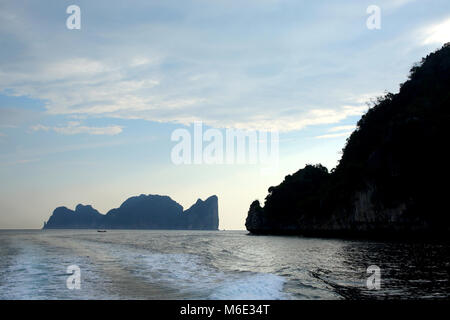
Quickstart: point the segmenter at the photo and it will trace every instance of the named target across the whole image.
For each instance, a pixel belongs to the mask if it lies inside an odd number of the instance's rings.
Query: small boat
[[[108,232],[105,230],[97,230],[97,232]]]

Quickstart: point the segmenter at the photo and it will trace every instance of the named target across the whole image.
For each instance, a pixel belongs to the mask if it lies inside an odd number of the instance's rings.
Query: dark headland
[[[44,223],[44,229],[162,229],[193,230],[218,230],[219,221],[218,212],[218,198],[214,195],[203,201],[198,199],[196,203],[186,210],[179,204],[168,196],[152,195],[141,195],[127,199],[119,208],[112,209],[106,214],[100,213],[90,205],[77,205],[74,211],[64,207],[59,207],[55,209],[48,221]]]
[[[355,130],[348,139],[337,167],[330,172],[322,165],[309,165],[293,174],[286,176],[283,182],[277,186],[270,187],[263,208],[257,200],[251,204],[246,222],[246,229],[254,234],[296,234],[308,236],[343,237],[410,238],[450,238],[449,184],[450,180],[449,162],[450,128],[450,43],[437,50],[412,67],[407,81],[402,84],[398,94],[388,93],[378,99],[359,121]]]

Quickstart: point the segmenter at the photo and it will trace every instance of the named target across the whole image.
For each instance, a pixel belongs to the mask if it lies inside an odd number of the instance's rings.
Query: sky
[[[78,203],[90,204],[102,213],[119,206],[127,197],[143,194],[167,194],[186,209],[200,199],[215,194],[219,197],[220,229],[243,229],[249,205],[255,199],[264,200],[268,188],[308,164],[322,163],[330,169],[336,166],[347,138],[361,116],[375,99],[386,92],[397,92],[413,64],[450,40],[450,2],[446,0],[403,0],[365,1],[235,0],[38,1],[18,1],[0,0],[0,229],[40,228],[58,205],[73,209]],[[209,131],[226,135],[227,130],[235,129],[256,131],[260,143],[269,142],[260,132],[277,133],[277,163],[268,169],[262,161],[238,163],[174,163],[172,152],[179,141],[172,138],[180,129],[191,134],[191,147],[195,148],[195,125],[200,123],[203,133]],[[72,12],[65,12],[71,4],[80,7],[80,29],[69,29],[66,23]],[[379,28],[368,28],[367,20],[373,18],[373,12],[367,10],[372,4],[379,8]],[[203,134],[203,146],[203,151],[208,141]]]

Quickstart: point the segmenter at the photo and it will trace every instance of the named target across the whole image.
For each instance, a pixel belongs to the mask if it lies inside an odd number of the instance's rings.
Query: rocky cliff
[[[44,225],[44,228],[64,228],[68,227],[73,228],[95,228],[103,223],[104,219],[104,215],[101,214],[96,210],[89,205],[85,206],[80,204],[76,206],[75,211],[69,209],[65,207],[59,207],[54,210],[52,215],[49,219]]]
[[[296,234],[326,236],[386,237],[407,237],[450,238],[450,217],[446,200],[450,175],[446,166],[450,159],[447,149],[450,133],[448,129],[450,118],[450,44],[429,55],[411,69],[408,80],[400,86],[399,94],[388,93],[379,98],[358,123],[357,128],[348,139],[337,167],[330,172],[322,165],[308,165],[292,175],[288,175],[280,185],[270,188],[263,207],[257,200],[250,207],[245,227],[253,234]]]
[[[183,219],[184,229],[193,229],[202,230],[212,229],[217,230],[219,225],[218,210],[218,198],[214,195],[203,201],[200,199],[193,205],[183,213],[184,221]]]
[[[183,211],[183,207],[168,196],[152,195],[141,195],[127,199],[119,208],[112,209],[105,215],[101,214],[90,206],[77,205],[75,211],[69,209],[65,207],[60,207],[56,208],[50,218],[44,225],[44,229],[78,228],[111,229],[186,229],[209,230],[217,230],[219,222],[218,213],[218,199],[215,195],[210,197],[204,201],[198,199],[196,203],[187,210]]]

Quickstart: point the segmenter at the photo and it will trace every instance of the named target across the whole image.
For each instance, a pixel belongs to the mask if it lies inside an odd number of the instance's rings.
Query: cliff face
[[[429,55],[411,69],[409,80],[402,84],[398,94],[387,94],[379,99],[360,120],[356,129],[348,139],[338,166],[330,172],[321,165],[309,165],[292,175],[288,175],[280,185],[270,188],[263,207],[257,201],[251,205],[246,223],[247,228],[251,233],[316,235],[325,236],[416,237],[450,237],[450,216],[447,212],[446,199],[450,174],[445,166],[450,160],[447,149],[450,133],[447,128],[450,120],[450,44]]]
[[[219,225],[218,210],[218,198],[214,195],[203,201],[199,198],[196,203],[183,213],[184,221],[184,229],[211,230],[217,230]]]
[[[104,216],[96,210],[89,205],[85,206],[80,204],[76,206],[75,211],[69,209],[65,207],[59,207],[55,209],[52,215],[46,223],[45,222],[44,228],[94,228],[98,225],[103,223]]]
[[[55,209],[52,215],[44,225],[44,229],[78,228],[111,229],[187,229],[210,230],[217,230],[219,221],[218,214],[218,200],[217,196],[211,196],[207,200],[203,201],[199,199],[192,207],[184,212],[182,206],[167,196],[153,195],[141,195],[136,197],[132,197],[128,199],[118,208],[110,210],[106,215],[101,214],[90,206],[78,205],[75,211],[63,207],[59,207]]]
[[[105,217],[105,228],[143,229],[179,229],[184,227],[181,223],[181,216],[183,212],[183,207],[169,197],[168,196],[150,195],[141,195],[136,197],[132,197],[128,199],[118,208],[110,210]]]

